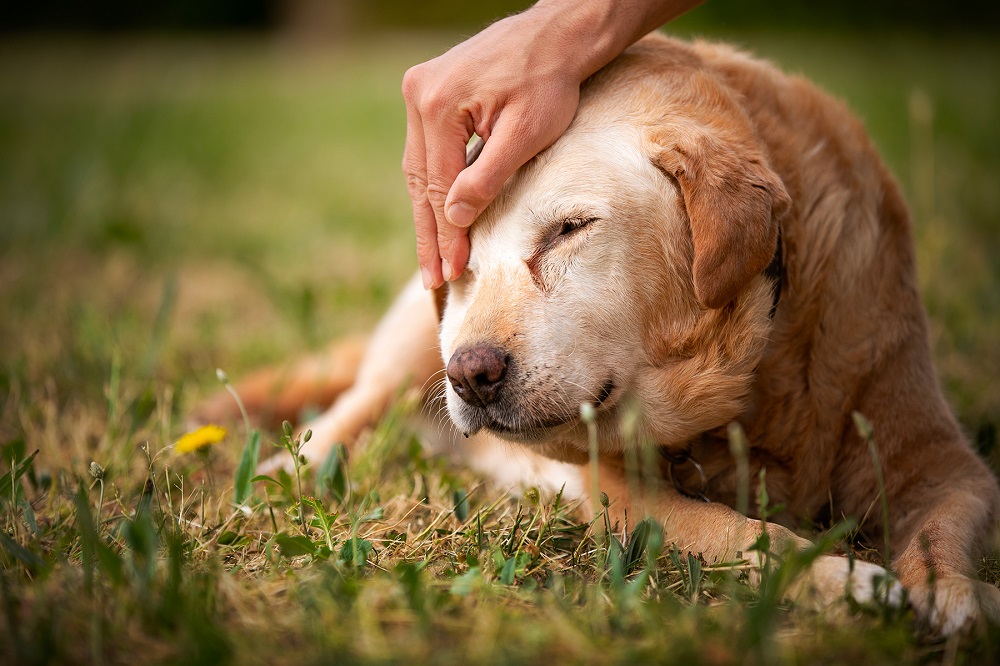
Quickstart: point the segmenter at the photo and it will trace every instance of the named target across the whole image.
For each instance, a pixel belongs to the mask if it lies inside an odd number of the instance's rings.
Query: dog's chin
[[[525,410],[495,407],[478,408],[467,405],[455,396],[448,395],[449,411],[454,424],[464,435],[469,436],[483,430],[505,440],[522,444],[530,444],[565,438],[565,436],[583,427],[579,411],[560,413],[538,414]],[[608,381],[598,395],[595,407],[601,415],[613,406],[611,398],[615,385]]]
[[[485,431],[505,440],[518,443],[529,444],[548,440],[576,427],[579,423],[579,415],[550,415],[544,416],[507,413],[491,414],[489,410],[470,408],[462,406],[457,410],[450,410],[454,424],[464,435],[469,436],[481,431]]]

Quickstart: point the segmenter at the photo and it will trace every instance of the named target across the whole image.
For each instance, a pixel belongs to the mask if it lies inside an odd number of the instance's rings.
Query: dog
[[[353,342],[292,368],[284,378],[273,370],[252,376],[238,388],[249,407],[292,420],[305,403],[333,403],[314,423],[304,456],[321,461],[334,442],[353,443],[405,386],[420,387],[427,403],[445,403],[452,425],[440,438],[472,464],[506,483],[528,482],[582,496],[605,492],[615,521],[645,514],[657,518],[671,543],[716,562],[748,554],[764,529],[779,553],[809,545],[788,528],[822,519],[853,518],[871,544],[886,540],[897,585],[888,587],[889,602],[900,603],[900,584],[919,618],[935,632],[948,635],[1000,617],[1000,590],[975,578],[978,556],[994,539],[1000,491],[992,472],[971,448],[941,394],[931,359],[925,314],[918,294],[910,217],[899,190],[859,121],[842,105],[807,82],[724,45],[680,42],[653,34],[641,40],[582,85],[579,111],[565,135],[517,172],[472,228],[469,267],[438,301],[412,280],[366,344]],[[861,601],[875,598],[882,566],[825,555],[814,563],[805,584],[813,597],[827,604],[849,593]],[[784,509],[765,524],[754,514],[737,513],[742,477],[754,497],[762,478],[771,503]],[[644,472],[665,482],[640,489],[628,481],[627,462],[642,443],[653,444],[664,460],[644,463]],[[598,489],[588,486],[589,432],[579,408],[590,404],[598,445]],[[748,444],[742,472],[728,445],[734,422]],[[224,398],[203,405],[202,418],[226,418]]]

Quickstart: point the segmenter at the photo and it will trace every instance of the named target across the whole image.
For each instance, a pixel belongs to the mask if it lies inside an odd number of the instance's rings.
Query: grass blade
[[[234,498],[237,505],[243,505],[252,493],[253,480],[259,457],[260,433],[254,428],[250,433],[242,454],[235,476],[234,491]]]
[[[6,551],[9,555],[26,567],[29,571],[35,574],[48,571],[51,567],[45,559],[17,543],[1,530],[0,532],[0,550]]]

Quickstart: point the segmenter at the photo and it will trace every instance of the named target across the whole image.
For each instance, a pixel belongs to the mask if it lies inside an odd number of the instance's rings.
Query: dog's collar
[[[689,498],[703,501],[707,503],[711,501],[706,495],[708,483],[708,478],[701,464],[691,456],[689,449],[678,452],[670,451],[666,446],[660,446],[656,449],[668,464],[668,476],[675,489],[682,495]],[[676,476],[675,468],[686,464],[691,465],[697,474],[699,487],[693,490],[684,485]]]
[[[778,229],[776,247],[775,253],[771,261],[764,271],[763,274],[772,281],[772,289],[773,297],[772,306],[769,313],[769,317],[773,319],[775,315],[781,296],[784,277],[783,246],[781,228],[779,224]]]

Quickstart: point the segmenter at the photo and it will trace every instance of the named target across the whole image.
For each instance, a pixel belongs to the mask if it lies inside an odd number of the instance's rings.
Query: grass
[[[409,207],[399,167],[404,122],[398,87],[402,69],[445,48],[440,37],[396,37],[318,48],[259,38],[89,41],[6,41],[0,45],[0,647],[0,662],[470,662],[915,663],[996,661],[997,632],[940,643],[922,634],[907,614],[847,606],[838,619],[780,603],[781,575],[753,590],[740,563],[714,567],[658,546],[655,528],[621,548],[556,498],[504,496],[467,472],[423,455],[405,422],[406,401],[373,432],[348,469],[337,458],[299,478],[249,481],[243,455],[253,456],[253,429],[236,423],[225,441],[189,455],[172,450],[191,402],[216,387],[216,366],[235,376],[265,362],[295,356],[338,335],[368,329],[414,267]],[[735,38],[844,97],[862,115],[913,202],[923,291],[932,323],[932,341],[945,388],[963,423],[995,468],[1000,399],[1000,227],[999,47],[983,39],[758,34]],[[260,456],[295,442],[265,431],[259,435]]]

